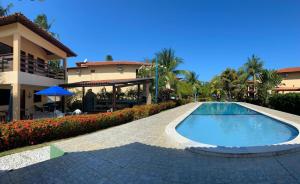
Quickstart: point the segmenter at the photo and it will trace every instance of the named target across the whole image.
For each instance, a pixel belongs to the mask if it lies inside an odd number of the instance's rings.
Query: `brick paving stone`
[[[197,104],[188,104],[183,106],[163,112],[153,116],[122,125],[77,137],[56,143],[57,146],[67,152],[65,156],[8,172],[0,172],[0,183],[88,183],[103,184],[101,183],[116,184],[139,183],[146,184],[150,183],[161,184],[172,183],[176,184],[205,183],[238,183],[236,184],[257,183],[265,184],[274,183],[287,183],[292,184],[300,183],[300,153],[292,153],[279,156],[248,158],[229,158],[197,154],[183,149],[183,147],[168,137],[165,133],[165,128],[170,122]],[[300,120],[298,116],[289,116],[283,113],[261,107],[251,106],[269,113],[289,117],[293,120]]]

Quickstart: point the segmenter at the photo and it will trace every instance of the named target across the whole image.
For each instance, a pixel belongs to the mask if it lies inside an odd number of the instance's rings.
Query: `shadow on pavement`
[[[300,176],[300,153],[294,153],[278,156],[250,158],[229,158],[201,155],[185,150],[159,147],[136,142],[131,144],[99,150],[82,152],[72,152],[60,157],[23,168],[7,172],[0,171],[0,184],[17,183],[93,183],[97,184],[106,183],[152,183],[156,184],[165,183],[246,183],[298,183]]]

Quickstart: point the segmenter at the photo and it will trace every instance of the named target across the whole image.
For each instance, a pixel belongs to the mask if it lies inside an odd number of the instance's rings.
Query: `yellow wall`
[[[136,71],[139,67],[140,66],[125,65],[121,66],[123,67],[123,71],[118,71],[118,67],[115,65],[110,65],[108,66],[102,66],[85,68],[77,69],[69,69],[68,72],[68,83],[71,83],[83,81],[102,80],[123,79],[132,79],[136,78]],[[95,73],[91,73],[91,70],[95,70]],[[80,73],[76,72],[80,69]]]
[[[96,66],[87,68],[75,69],[69,69],[68,72],[68,83],[71,83],[83,81],[103,80],[122,79],[135,79],[136,77],[136,69],[139,69],[140,65],[122,65],[123,70],[121,71],[118,70],[118,66],[116,65],[111,65],[107,66]],[[86,88],[86,90],[91,89],[94,93],[98,93],[104,87],[93,87],[93,88]],[[124,92],[133,87],[125,87],[121,89]],[[105,87],[107,91],[111,91],[112,89],[111,87],[107,86]],[[95,73],[91,73],[91,70],[95,70]],[[82,90],[79,87],[78,90]],[[80,71],[79,73],[77,72]]]
[[[14,47],[13,52],[14,55],[12,65],[11,71],[7,72],[0,72],[0,87],[7,86],[8,83],[10,87],[13,86],[12,90],[13,96],[13,119],[15,120],[19,119],[20,95],[20,90],[25,89],[26,91],[26,109],[28,109],[28,113],[32,113],[34,109],[33,98],[33,90],[39,90],[43,88],[39,86],[49,86],[61,84],[64,80],[58,80],[52,79],[45,77],[32,74],[25,73],[20,71],[20,60],[19,56],[21,50],[25,52],[34,55],[35,60],[38,57],[46,61],[50,59],[66,59],[68,54],[61,49],[46,40],[29,29],[23,25],[19,23],[15,23],[8,25],[4,26],[0,26],[0,42],[8,45]],[[53,53],[53,56],[48,56],[44,49],[45,49]],[[36,105],[40,105],[46,102],[43,96],[43,101]],[[1,106],[0,109],[7,109],[7,105],[6,107]],[[32,93],[30,100],[29,98],[29,93]],[[27,75],[19,75],[21,74],[29,74]],[[22,84],[29,84],[27,85],[20,85]],[[41,83],[37,83],[38,80]]]
[[[288,87],[300,87],[300,72],[297,72],[293,73],[282,74],[280,75],[284,78],[283,79],[280,86],[278,86],[283,88]],[[292,91],[287,91],[283,92],[280,93],[290,93],[294,91]],[[300,91],[295,91],[296,92],[298,93]]]
[[[28,114],[33,113],[34,113],[34,105],[36,105],[40,107],[42,107],[43,104],[47,103],[47,99],[48,100],[47,96],[42,96],[42,101],[40,102],[34,103],[34,91],[38,91],[43,89],[43,87],[34,86],[22,85],[21,88],[21,90],[25,89],[25,97],[26,95],[25,104],[25,109]]]
[[[282,84],[286,84],[281,86],[283,87],[300,87],[300,72],[295,73],[297,72],[293,73],[289,73],[286,75],[282,75],[283,77]]]

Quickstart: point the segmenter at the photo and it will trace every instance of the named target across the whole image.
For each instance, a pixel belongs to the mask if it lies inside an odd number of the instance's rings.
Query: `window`
[[[0,103],[0,105],[9,105],[10,97],[10,89],[0,89],[0,100],[1,98]]]
[[[39,91],[34,91],[34,99],[34,103],[41,102],[42,100],[42,96],[40,95],[36,95],[35,93]]]
[[[95,73],[95,70],[91,70],[91,73]]]
[[[22,72],[26,72],[26,66],[27,68],[26,63],[26,53],[23,51],[21,51],[21,70]]]
[[[36,62],[37,60],[37,67],[40,73],[41,71],[42,73],[46,71],[44,71],[45,67],[45,61],[43,59],[39,58],[37,58]]]
[[[33,75],[34,71],[34,56],[30,54],[28,54],[28,73],[32,73]]]

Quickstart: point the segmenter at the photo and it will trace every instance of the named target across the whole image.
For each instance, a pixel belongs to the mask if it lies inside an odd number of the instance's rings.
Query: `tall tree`
[[[50,24],[47,17],[45,14],[40,14],[34,19],[34,23],[38,25],[38,26],[46,31],[51,35],[57,39],[59,39],[59,35],[56,33],[50,31],[50,30],[52,27],[54,21],[53,20]],[[54,71],[58,71],[60,68],[60,60],[52,60],[48,62],[50,63],[49,64],[50,68],[54,70]]]
[[[44,14],[40,14],[34,19],[34,23],[38,25],[40,27],[46,31],[51,35],[56,38],[59,39],[59,35],[58,34],[51,31],[50,30],[54,22],[53,20],[51,23],[48,21],[48,17]]]
[[[258,98],[262,104],[262,105],[266,105],[268,101],[268,99],[271,93],[272,88],[273,89],[281,83],[282,79],[282,77],[275,71],[277,70],[269,70],[265,69],[263,70],[262,70],[260,75],[258,79],[259,80],[258,89]]]
[[[263,69],[263,61],[258,57],[254,55],[252,55],[247,61],[244,66],[246,73],[247,71],[248,77],[252,77],[253,82],[254,98],[255,96],[255,90],[257,86],[257,79],[259,75]]]
[[[199,78],[198,74],[193,71],[186,71],[185,74],[185,78],[186,82],[192,85],[192,89],[194,96],[196,102],[197,98],[197,97],[200,91],[200,81],[197,79]]]
[[[113,61],[113,57],[110,55],[106,55],[105,60],[108,61]]]
[[[178,80],[177,75],[186,73],[186,71],[182,70],[178,70],[178,66],[183,63],[183,59],[175,55],[175,51],[173,49],[169,48],[170,49],[165,48],[160,51],[161,52],[156,53],[156,58],[158,61],[158,63],[160,66],[159,78],[163,79],[167,85],[168,85],[177,92],[179,92],[179,90],[177,90],[179,86],[176,84],[178,84]],[[152,61],[155,62],[155,59]],[[178,94],[179,96],[181,95],[179,94]]]
[[[10,2],[6,7],[2,6],[0,6],[0,16],[7,16],[9,14],[10,10],[13,6],[12,2],[11,4]]]
[[[240,100],[244,100],[247,94],[248,86],[247,79],[248,81],[248,74],[241,66],[237,72],[238,78],[236,91],[237,99]]]
[[[238,76],[237,72],[234,69],[228,68],[221,74],[221,82],[224,90],[226,94],[228,99],[230,100],[236,97],[236,92],[238,81]]]
[[[199,82],[198,77],[199,79],[199,76],[196,72],[192,71],[187,71],[185,75],[185,79],[187,82],[192,84],[193,85],[198,83]]]
[[[218,100],[222,99],[222,98],[224,95],[223,84],[221,80],[221,77],[219,76],[215,76],[210,82],[209,88],[210,86],[210,92],[214,98],[215,97]]]

